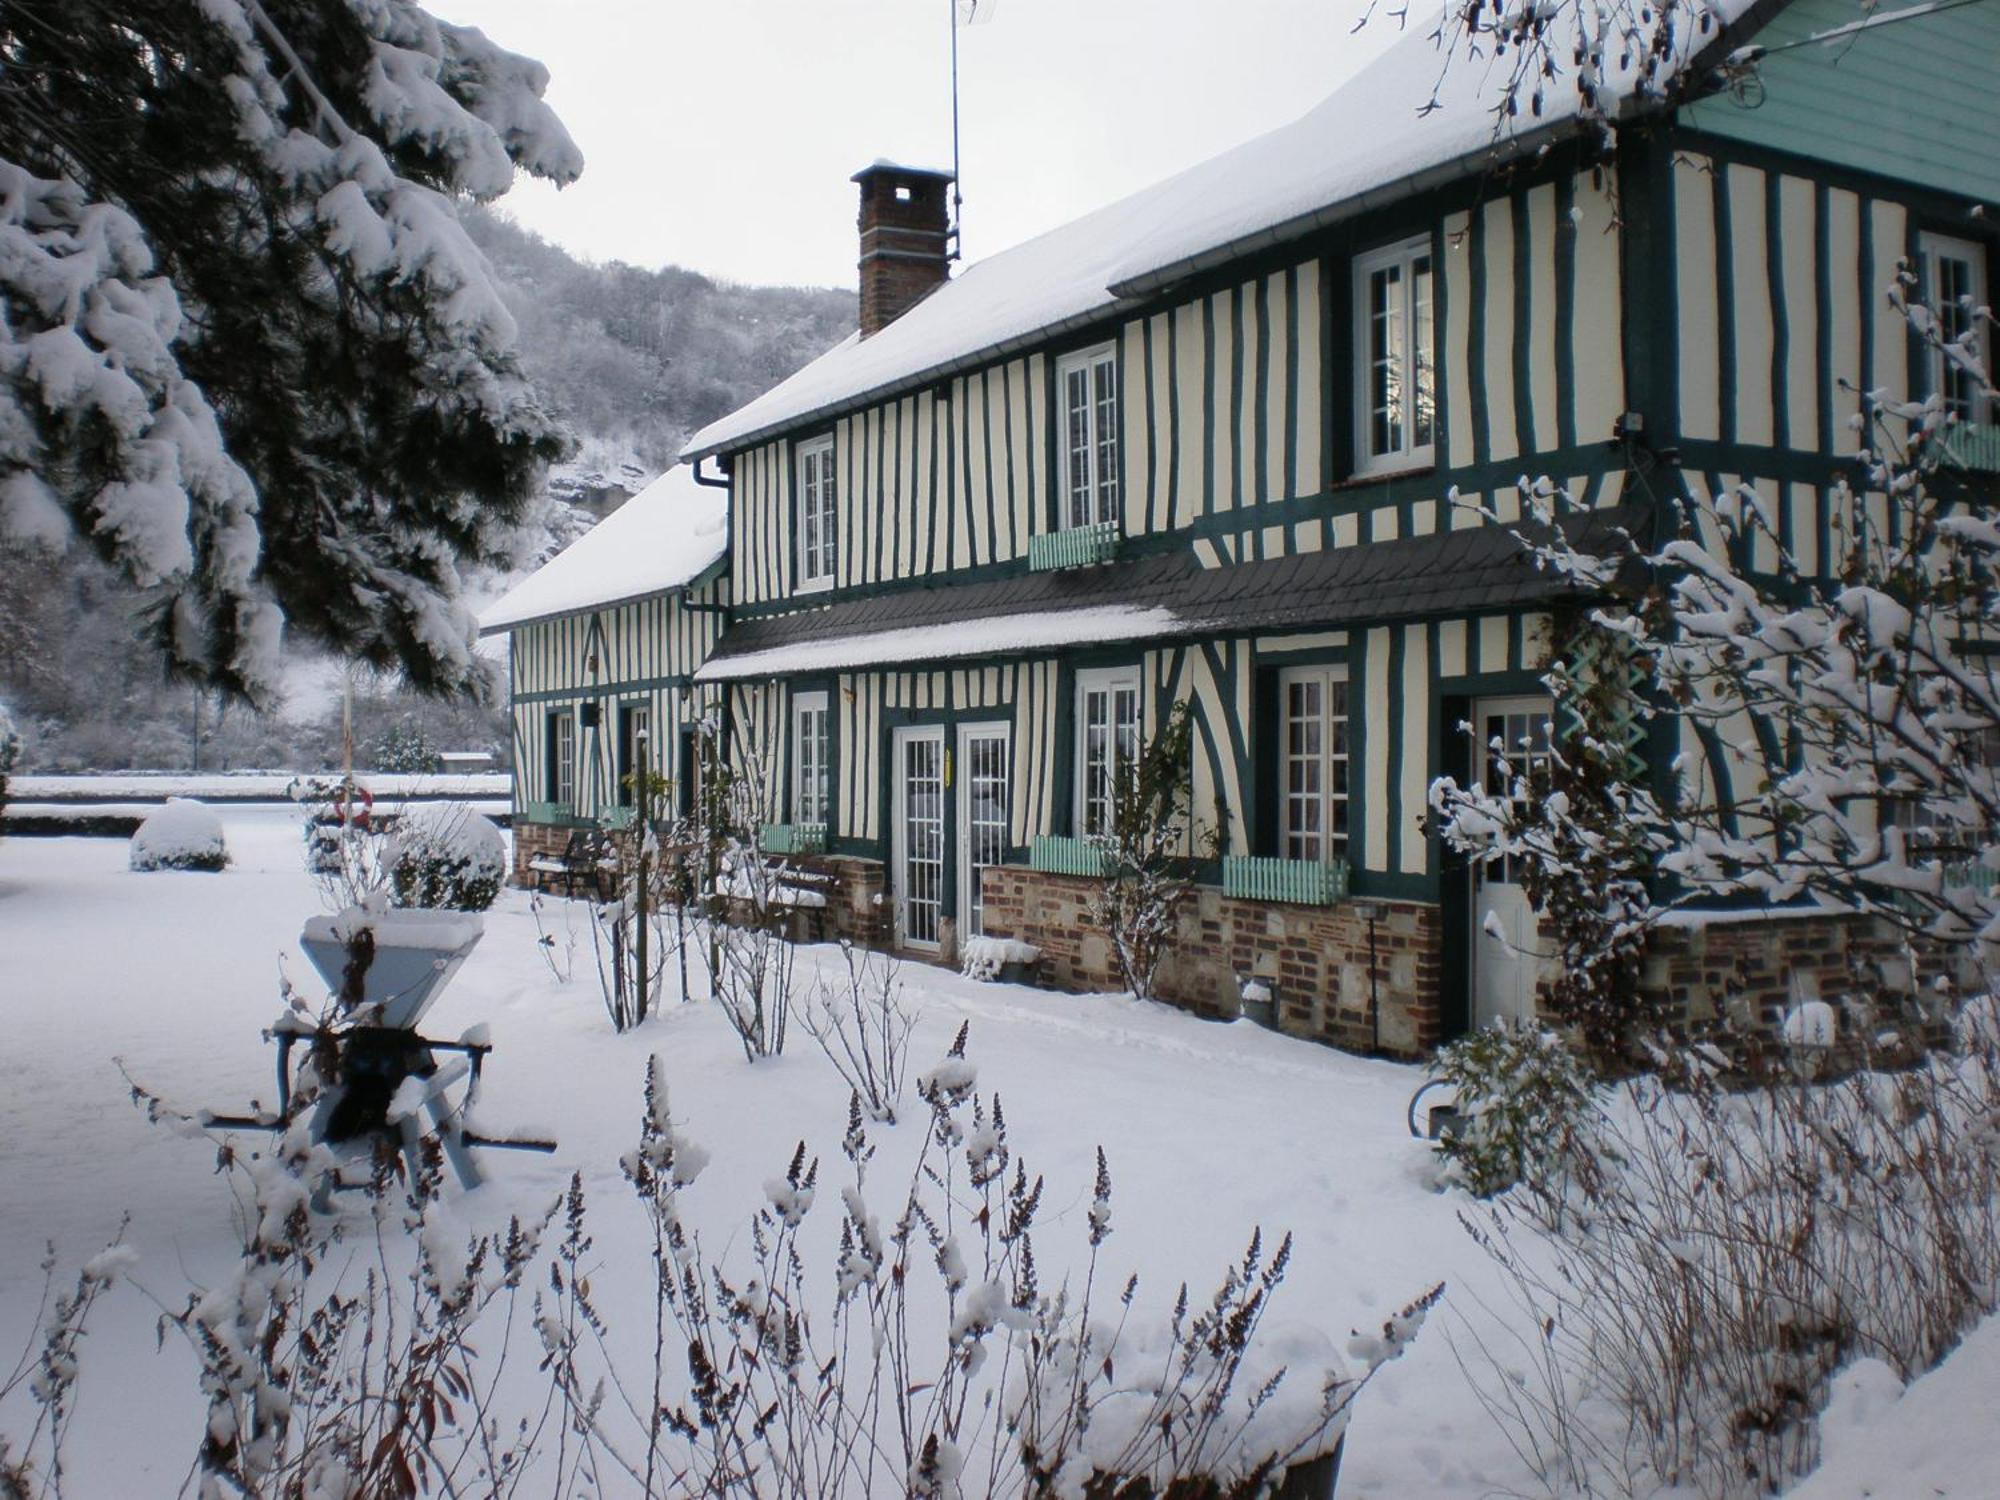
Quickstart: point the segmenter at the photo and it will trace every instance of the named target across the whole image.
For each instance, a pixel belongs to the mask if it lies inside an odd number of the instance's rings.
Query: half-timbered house
[[[1287,1030],[1406,1053],[1535,1004],[1535,919],[1506,867],[1454,867],[1423,815],[1432,778],[1483,776],[1493,736],[1532,753],[1552,732],[1541,672],[1580,601],[1511,537],[1522,476],[1544,476],[1569,494],[1585,539],[1658,528],[1677,496],[1752,483],[1814,559],[1834,565],[1832,487],[1857,450],[1855,388],[1916,395],[1953,377],[1925,361],[1882,293],[1904,261],[1942,298],[1986,299],[1999,123],[1989,79],[2000,19],[1992,7],[1927,8],[1815,41],[1859,18],[1843,0],[1727,0],[1689,13],[1646,92],[1604,81],[1607,118],[1581,118],[1567,82],[1518,115],[1495,109],[1513,61],[1461,56],[1445,73],[1430,38],[1413,34],[1300,121],[1039,238],[950,275],[945,175],[878,162],[860,173],[861,332],[690,442],[684,457],[728,480],[728,626],[690,675],[721,692],[733,753],[764,782],[772,845],[818,858],[844,889],[835,916],[865,930],[886,905],[901,948],[947,958],[973,933],[1031,941],[1052,983],[1108,986],[1112,956],[1083,918],[1112,776],[1172,702],[1195,706],[1195,805],[1221,846],[1185,916],[1162,993],[1225,1013],[1252,976],[1274,989]],[[1666,723],[1643,748],[1656,777],[1733,775],[1729,744]],[[1967,397],[1968,463],[1991,463],[1980,412]]]
[[[690,784],[694,727],[717,695],[694,684],[694,674],[716,642],[731,586],[724,567],[726,498],[682,465],[656,480],[481,613],[481,634],[508,636],[514,779],[514,858],[517,874],[531,857],[559,855],[577,828],[629,826],[634,810],[634,772],[644,765],[679,788]]]

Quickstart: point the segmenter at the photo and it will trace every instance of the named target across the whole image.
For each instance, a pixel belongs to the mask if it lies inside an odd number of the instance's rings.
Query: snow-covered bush
[[[133,871],[186,870],[216,872],[226,868],[228,857],[221,820],[209,806],[195,799],[170,798],[163,806],[146,817],[130,839],[129,864]]]
[[[820,979],[805,1006],[804,1023],[871,1119],[895,1124],[904,1084],[908,1041],[919,1014],[905,1007],[898,960],[892,955],[863,948],[843,939],[840,948],[845,967],[844,986]]]
[[[1430,1077],[1451,1087],[1460,1116],[1458,1126],[1437,1143],[1445,1162],[1444,1177],[1480,1197],[1490,1197],[1524,1181],[1548,1182],[1588,1146],[1598,1107],[1590,1068],[1557,1035],[1528,1025],[1482,1027],[1440,1049],[1430,1065]]]
[[[405,810],[388,836],[386,858],[393,901],[397,906],[482,911],[491,908],[508,873],[506,838],[492,820],[466,807],[445,804]]]
[[[997,980],[1005,969],[1013,965],[1032,966],[1039,960],[1040,951],[1036,946],[1019,940],[987,936],[968,938],[961,948],[961,970],[967,977],[986,982]]]
[[[1817,1420],[1836,1372],[1859,1356],[1883,1360],[1905,1381],[1934,1366],[2000,1299],[2000,1197],[1995,1190],[1995,1120],[2000,1118],[2000,1048],[1991,1001],[1981,1001],[1960,1020],[1955,1048],[1899,1073],[1860,1071],[1831,1084],[1807,1081],[1784,1059],[1753,1085],[1717,1071],[1715,1049],[1660,1056],[1662,1070],[1607,1089],[1594,1140],[1576,1136],[1560,1172],[1530,1177],[1469,1227],[1501,1267],[1516,1313],[1506,1330],[1479,1333],[1491,1360],[1468,1363],[1487,1407],[1560,1495],[1685,1494],[1732,1500],[1775,1493],[1818,1460]]]

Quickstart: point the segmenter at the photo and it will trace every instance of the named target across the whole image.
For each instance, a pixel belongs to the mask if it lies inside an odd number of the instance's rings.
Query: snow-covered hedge
[[[398,906],[483,911],[491,907],[508,872],[506,838],[493,820],[461,806],[447,805],[413,809],[399,818],[386,850],[394,903]]]
[[[8,795],[9,776],[18,759],[20,743],[18,731],[10,711],[4,700],[0,700],[0,816],[4,816]]]
[[[221,871],[229,861],[220,817],[206,804],[193,799],[173,798],[147,817],[133,835],[130,844],[130,868],[136,871],[171,870]]]

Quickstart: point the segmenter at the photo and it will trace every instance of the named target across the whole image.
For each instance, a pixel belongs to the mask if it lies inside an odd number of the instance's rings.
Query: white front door
[[[960,940],[985,935],[980,876],[985,867],[1003,863],[1009,835],[1009,730],[1005,724],[960,725],[955,783],[958,791],[958,931]]]
[[[1536,984],[1553,968],[1538,930],[1538,919],[1521,884],[1518,860],[1502,859],[1474,866],[1471,911],[1473,1024],[1482,1026],[1508,1020],[1531,1021],[1536,1015]],[[1473,720],[1479,781],[1487,792],[1523,804],[1528,781],[1547,770],[1553,709],[1546,697],[1483,699],[1476,703]]]
[[[945,744],[942,726],[896,729],[891,743],[894,760],[894,860],[896,935],[899,945],[926,950],[938,949],[941,938],[942,901],[945,872]]]

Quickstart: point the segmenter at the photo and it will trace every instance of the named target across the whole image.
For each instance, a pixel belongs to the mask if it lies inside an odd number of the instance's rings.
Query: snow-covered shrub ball
[[[483,911],[491,907],[507,874],[508,862],[504,835],[492,820],[467,808],[446,805],[408,811],[399,818],[390,837],[387,855],[395,906]]]
[[[130,867],[135,871],[174,870],[221,871],[229,859],[220,818],[209,806],[195,799],[172,798],[143,821],[130,840]]]
[[[1441,1049],[1429,1066],[1431,1075],[1451,1086],[1461,1118],[1457,1130],[1438,1143],[1446,1163],[1444,1177],[1479,1197],[1490,1197],[1530,1178],[1545,1182],[1563,1170],[1565,1161],[1594,1154],[1593,1129],[1597,1115],[1597,1081],[1588,1065],[1557,1035],[1526,1024],[1507,1024],[1478,1029]]]

